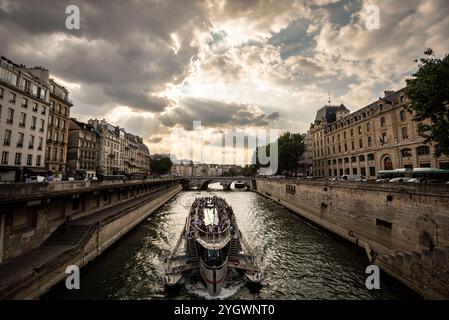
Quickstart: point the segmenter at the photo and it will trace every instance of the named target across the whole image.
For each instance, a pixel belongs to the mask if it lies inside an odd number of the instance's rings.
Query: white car
[[[420,180],[416,178],[413,178],[405,182],[410,183],[421,183],[421,181]]]
[[[400,177],[402,178],[395,178],[388,181],[391,183],[402,183],[407,182],[412,179],[410,178]]]

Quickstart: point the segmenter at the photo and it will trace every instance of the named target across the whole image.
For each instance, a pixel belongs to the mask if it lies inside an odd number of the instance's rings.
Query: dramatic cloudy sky
[[[192,131],[192,120],[200,120],[206,129],[204,144],[221,143],[222,129],[235,128],[245,132],[257,128],[276,128],[298,132],[306,132],[314,118],[316,110],[326,103],[330,90],[333,103],[343,103],[353,110],[363,107],[378,97],[387,89],[399,89],[416,68],[414,61],[429,46],[441,55],[449,51],[449,2],[445,0],[290,0],[181,0],[0,0],[0,54],[16,62],[30,66],[44,66],[51,70],[54,77],[70,89],[75,104],[72,115],[85,121],[92,117],[103,118],[145,138],[153,153],[173,151],[180,142],[170,138],[173,131],[182,128]],[[72,4],[78,5],[81,11],[81,30],[68,31],[65,27],[65,7]],[[381,29],[369,31],[365,27],[367,5],[377,5],[380,9]]]

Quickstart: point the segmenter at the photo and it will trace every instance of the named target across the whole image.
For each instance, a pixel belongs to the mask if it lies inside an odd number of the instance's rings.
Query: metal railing
[[[207,243],[219,243],[226,240],[231,237],[230,236],[230,232],[229,230],[230,226],[229,225],[222,231],[217,232],[209,231],[205,231],[200,228],[196,225],[195,227],[197,234],[197,238],[201,239]]]

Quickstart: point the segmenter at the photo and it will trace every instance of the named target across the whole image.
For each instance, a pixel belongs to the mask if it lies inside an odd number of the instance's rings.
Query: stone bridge
[[[209,184],[214,183],[220,183],[223,187],[224,190],[230,190],[232,183],[239,181],[244,183],[248,190],[251,186],[251,178],[249,177],[240,176],[232,177],[227,177],[219,176],[217,177],[182,177],[177,179],[182,179],[184,188],[188,189],[196,187],[200,190],[207,190]]]

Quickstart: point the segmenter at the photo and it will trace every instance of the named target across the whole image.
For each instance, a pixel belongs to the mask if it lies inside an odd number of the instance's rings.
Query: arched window
[[[384,170],[393,170],[393,165],[392,161],[390,157],[385,157],[383,164],[384,162]]]
[[[422,146],[417,148],[417,152],[418,156],[430,155],[430,148],[427,146]]]

